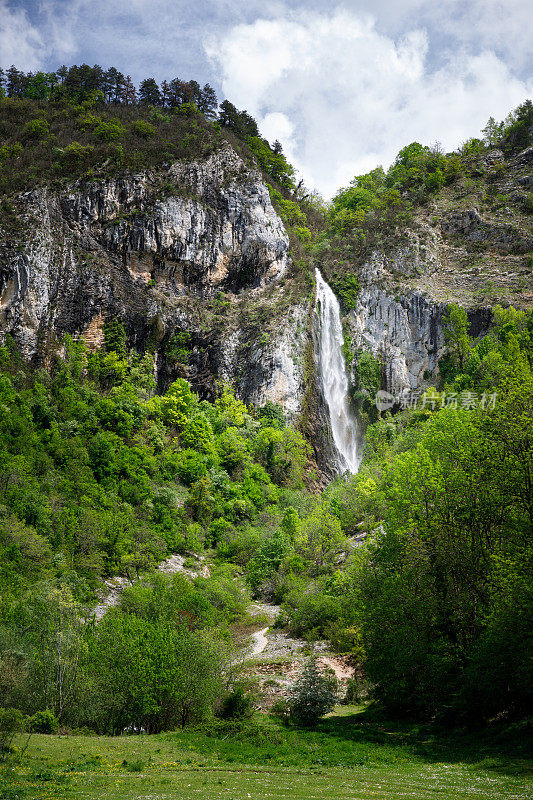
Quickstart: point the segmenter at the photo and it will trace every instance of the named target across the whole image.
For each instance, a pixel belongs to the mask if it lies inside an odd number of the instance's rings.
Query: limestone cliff
[[[305,338],[304,307],[289,309],[282,323],[261,339],[253,318],[259,307],[265,314],[283,288],[280,284],[289,266],[289,238],[259,172],[249,167],[227,143],[204,162],[176,163],[163,170],[74,183],[63,190],[41,188],[17,197],[13,209],[14,226],[5,221],[0,230],[0,338],[12,334],[27,359],[44,364],[65,335],[82,336],[90,348],[102,344],[104,321],[117,316],[126,326],[129,344],[142,351],[148,347],[155,352],[159,383],[166,384],[177,374],[185,374],[204,396],[210,394],[217,379],[231,381],[246,401],[262,403],[269,399],[282,404],[292,415],[299,410],[302,376],[299,351]],[[188,345],[187,363],[176,364],[167,358],[168,346],[175,332],[186,332]],[[245,304],[251,305],[251,314],[242,313]]]

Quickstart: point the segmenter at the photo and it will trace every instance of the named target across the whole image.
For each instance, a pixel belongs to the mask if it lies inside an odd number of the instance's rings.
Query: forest
[[[277,404],[245,405],[231,385],[219,382],[215,398],[204,399],[184,376],[161,388],[154,379],[154,351],[132,348],[119,318],[105,320],[102,346],[89,348],[81,337],[67,336],[47,365],[26,362],[13,338],[7,336],[0,350],[0,745],[7,760],[15,733],[155,734],[252,717],[255,688],[234,665],[237,643],[254,627],[250,603],[263,600],[281,607],[275,626],[311,644],[323,639],[355,669],[349,697],[393,718],[466,729],[504,724],[526,735],[533,702],[533,313],[494,304],[488,329],[474,336],[465,308],[449,302],[443,321],[446,350],[431,384],[420,395],[420,402],[380,412],[373,401],[383,382],[383,365],[369,353],[357,352],[352,399],[366,434],[359,473],[322,482],[305,419],[290,419]],[[0,182],[2,226],[17,230],[15,194],[40,184],[63,185],[186,158],[205,158],[224,138],[262,170],[274,204],[290,231],[293,256],[307,288],[320,264],[346,313],[353,309],[360,287],[356,269],[374,249],[395,239],[421,207],[460,177],[471,181],[483,154],[497,146],[509,157],[526,147],[533,118],[533,105],[527,100],[504,122],[489,121],[481,139],[470,139],[454,154],[413,142],[401,150],[392,166],[357,177],[327,205],[296,180],[278,142],[270,146],[249,114],[224,101],[219,108],[213,88],[177,78],[159,85],[149,77],[136,86],[119,71],[84,65],[25,75],[13,67],[0,76]],[[116,605],[99,618],[95,612],[104,581],[119,576],[129,582]],[[166,349],[173,364],[188,363],[188,335],[178,331]],[[156,567],[175,553],[192,573],[165,574]],[[287,737],[299,722],[285,718]],[[208,576],[197,566],[209,562]]]

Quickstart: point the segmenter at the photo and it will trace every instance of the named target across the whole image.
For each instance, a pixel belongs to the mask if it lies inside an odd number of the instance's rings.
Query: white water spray
[[[316,281],[317,285],[316,308],[319,319],[318,367],[325,399],[328,406],[334,443],[339,454],[338,465],[340,473],[348,470],[353,473],[357,472],[360,462],[358,442],[358,426],[349,402],[348,391],[349,385],[347,372],[342,349],[344,343],[339,304],[332,290],[324,280],[319,270],[316,268]]]

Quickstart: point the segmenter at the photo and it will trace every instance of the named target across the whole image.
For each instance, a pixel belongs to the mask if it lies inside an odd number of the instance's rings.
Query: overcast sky
[[[242,0],[38,0],[0,0],[0,64],[26,70],[55,69],[63,63],[111,64],[138,81],[144,77],[194,79],[212,84],[219,94],[254,115],[268,140],[280,139],[289,158],[300,171],[308,185],[328,197],[358,174],[381,164],[388,166],[400,148],[414,139],[428,145],[438,140],[449,150],[478,133],[491,115],[499,119],[533,93],[531,33],[533,20],[532,0],[349,0],[339,3],[322,0]]]

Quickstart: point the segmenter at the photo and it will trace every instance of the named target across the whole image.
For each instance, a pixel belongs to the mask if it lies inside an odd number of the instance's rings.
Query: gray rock
[[[61,193],[42,188],[20,196],[18,215],[24,224],[24,235],[16,242],[0,229],[0,342],[8,332],[13,335],[26,358],[44,364],[60,346],[65,333],[83,337],[90,349],[102,345],[104,320],[116,316],[126,325],[129,344],[143,351],[148,341],[155,347],[158,376],[164,385],[175,377],[164,356],[165,344],[176,328],[189,331],[195,341],[188,378],[205,394],[219,377],[233,384],[245,400],[260,404],[272,399],[293,415],[300,409],[302,374],[299,357],[305,342],[304,306],[289,311],[286,322],[266,342],[256,341],[253,329],[225,330],[219,335],[209,332],[202,321],[203,304],[221,290],[234,297],[245,291],[252,296],[283,276],[289,263],[289,238],[281,220],[272,205],[268,190],[258,170],[249,168],[228,144],[205,161],[173,164],[163,174],[148,172],[87,182],[78,181]],[[252,355],[243,363],[243,354]]]

